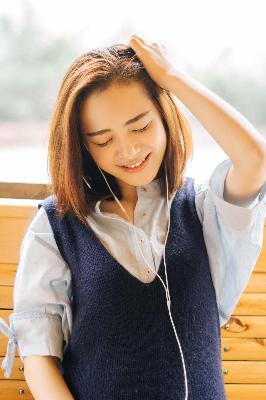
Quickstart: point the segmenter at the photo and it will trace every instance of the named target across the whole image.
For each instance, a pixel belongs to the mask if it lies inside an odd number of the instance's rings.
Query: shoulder
[[[56,195],[54,194],[52,194],[46,197],[38,203],[38,209],[39,209],[43,206],[45,209],[50,208],[55,208],[56,204]]]
[[[37,234],[48,233],[52,233],[52,232],[50,224],[45,208],[38,205],[38,207],[37,211],[32,220],[29,226],[29,230]]]

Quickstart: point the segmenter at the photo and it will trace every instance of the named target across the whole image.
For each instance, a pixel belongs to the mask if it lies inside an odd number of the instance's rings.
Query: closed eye
[[[147,124],[147,125],[140,129],[136,130],[131,130],[134,132],[141,132],[145,131],[148,127],[150,125],[151,121]],[[106,142],[101,144],[95,144],[98,146],[102,147],[107,145],[112,139],[110,139]]]
[[[132,130],[135,131],[141,131],[141,132],[147,129],[147,128],[150,124],[150,121],[145,127],[137,130]]]

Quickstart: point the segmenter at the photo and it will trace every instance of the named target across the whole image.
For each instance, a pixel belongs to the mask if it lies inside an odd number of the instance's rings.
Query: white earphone
[[[167,241],[170,225],[170,211],[168,199],[168,182],[167,173],[165,167],[165,172],[167,192],[167,198],[168,220],[168,226],[167,233],[164,245],[164,261],[166,281],[166,287],[164,282],[156,271],[148,265],[148,263],[143,254],[138,241],[137,234],[133,223],[129,225],[133,228],[137,244],[141,254],[146,264],[147,268],[152,269],[160,279],[164,287],[166,295],[167,306],[169,314],[170,319],[174,330],[175,335],[179,348],[181,356],[184,373],[185,387],[185,400],[188,400],[188,390],[187,375],[184,358],[181,345],[177,334],[171,313],[170,306],[171,306],[171,302],[168,281],[167,272],[165,258],[165,246]],[[122,205],[119,200],[113,192],[103,172],[100,167],[96,164],[104,178],[106,183],[114,197],[116,201],[122,210],[127,216],[129,222],[131,222],[127,212]],[[86,180],[83,175],[83,179],[91,190],[91,186]],[[84,144],[87,150],[88,152],[87,146]]]

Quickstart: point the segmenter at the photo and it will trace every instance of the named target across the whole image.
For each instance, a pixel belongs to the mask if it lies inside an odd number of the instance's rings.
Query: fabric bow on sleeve
[[[2,363],[1,368],[5,371],[4,376],[8,379],[11,375],[14,363],[17,342],[16,340],[14,331],[8,326],[4,320],[0,317],[0,332],[1,332],[8,337],[9,337],[9,340],[7,346],[7,350],[6,355]]]

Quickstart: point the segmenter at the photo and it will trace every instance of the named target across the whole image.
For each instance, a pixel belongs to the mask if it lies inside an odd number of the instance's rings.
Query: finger
[[[148,41],[144,39],[139,36],[134,34],[131,39],[135,39],[136,43],[137,42],[144,47],[148,48],[152,47],[152,44]]]
[[[128,43],[129,46],[133,48],[133,50],[138,54],[136,55],[140,56],[146,52],[149,48],[149,46],[148,46],[136,38],[134,37],[132,37]]]
[[[156,42],[150,42],[147,40],[141,39],[142,42],[147,48],[155,50],[153,49],[157,49],[156,50],[160,49],[160,45]]]
[[[135,35],[131,37],[129,41],[130,45],[132,43],[133,45],[142,46],[144,45],[144,41],[136,36]]]
[[[162,46],[156,42],[152,42],[151,44],[151,48],[152,47],[157,50],[161,50]]]
[[[133,33],[132,38],[136,38],[138,40],[142,43],[144,44],[145,42],[145,40],[139,36],[135,34],[134,35]]]
[[[166,46],[164,44],[160,44],[157,42],[152,42],[151,45],[156,48],[159,49],[161,49],[165,51],[166,50]]]
[[[148,47],[153,47],[153,43],[145,39],[138,36],[139,35],[133,35],[143,44],[141,45],[146,45]]]

